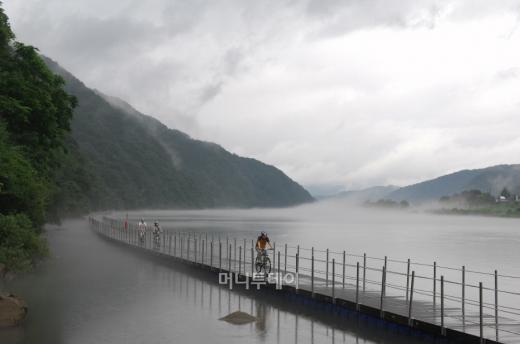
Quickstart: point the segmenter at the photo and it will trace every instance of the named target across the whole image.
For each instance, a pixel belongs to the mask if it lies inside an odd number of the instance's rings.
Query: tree
[[[47,198],[46,190],[48,186],[45,180],[40,177],[29,161],[24,156],[19,148],[9,143],[8,136],[4,126],[0,121],[0,213],[7,214],[14,214],[24,212],[35,225],[42,225],[45,219],[45,209]]]
[[[64,139],[70,129],[69,125],[76,100],[63,90],[64,81],[49,70],[35,48],[16,42],[5,13],[0,5],[0,263],[13,270],[23,270],[30,266],[34,257],[45,253],[45,242],[39,237],[38,232],[47,218],[47,209],[57,189],[54,172],[61,162],[60,153],[64,151]]]
[[[4,122],[13,142],[20,146],[41,172],[48,173],[56,164],[52,150],[63,148],[63,138],[70,129],[69,125],[77,101],[63,90],[64,80],[49,70],[35,48],[15,41],[15,37],[9,26],[7,17],[0,7],[0,121]]]
[[[506,198],[506,199],[510,199],[511,198],[511,194],[507,188],[505,187],[504,187],[500,194],[500,196],[502,196]]]

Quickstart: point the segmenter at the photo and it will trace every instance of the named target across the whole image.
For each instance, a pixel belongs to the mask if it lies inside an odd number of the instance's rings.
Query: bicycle
[[[138,232],[139,240],[139,244],[140,246],[144,246],[145,242],[145,236],[146,234],[144,229],[139,229]]]
[[[161,241],[161,236],[159,231],[154,231],[153,236],[154,248],[156,249],[160,249]]]
[[[255,264],[256,272],[261,274],[262,270],[266,276],[267,275],[271,272],[271,261],[267,253],[268,248],[261,251],[261,253],[256,257]]]

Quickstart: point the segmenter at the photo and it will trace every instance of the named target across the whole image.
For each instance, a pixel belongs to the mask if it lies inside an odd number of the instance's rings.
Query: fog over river
[[[88,229],[87,220],[69,220],[58,226],[47,226],[47,235],[52,255],[33,272],[5,283],[4,288],[19,294],[27,300],[30,309],[27,321],[19,328],[0,331],[1,343],[277,343],[386,343],[421,342],[420,339],[404,337],[367,324],[347,321],[333,323],[322,314],[310,314],[306,311],[273,299],[228,290],[206,275],[164,261],[151,254],[138,252],[106,241]],[[460,267],[464,263],[468,269],[491,272],[496,268],[503,274],[520,275],[520,231],[520,220],[484,217],[427,215],[418,213],[378,211],[319,203],[290,209],[138,211],[127,214],[132,222],[143,216],[148,223],[158,220],[166,230],[202,232],[215,236],[254,239],[260,231],[266,231],[273,241],[317,249],[345,250],[353,254],[367,254],[374,257],[387,256],[391,259],[430,263],[436,260],[439,265]],[[260,321],[245,325],[232,325],[217,319],[239,309],[258,317]],[[123,218],[127,213],[109,213],[111,217]],[[507,282],[513,288],[516,280]]]

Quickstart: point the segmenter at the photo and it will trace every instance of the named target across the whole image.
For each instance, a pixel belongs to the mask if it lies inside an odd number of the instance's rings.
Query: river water
[[[71,220],[58,227],[48,226],[47,235],[52,255],[33,272],[10,281],[4,287],[24,297],[30,306],[29,318],[18,328],[0,331],[0,343],[242,343],[415,343],[421,340],[400,336],[364,323],[330,322],[321,315],[311,314],[276,301],[228,290],[211,279],[130,249],[112,244],[90,231],[85,220]],[[274,241],[333,250],[403,259],[410,258],[422,262],[437,261],[440,265],[453,266],[465,265],[473,270],[492,271],[496,268],[502,273],[520,275],[519,220],[480,217],[444,216],[382,211],[376,212],[330,204],[316,204],[295,208],[272,210],[257,209],[247,210],[142,211],[127,214],[132,222],[143,216],[149,223],[157,219],[164,228],[242,238],[255,238],[259,231],[265,230]],[[239,309],[257,316],[259,321],[246,325],[232,325],[217,319]],[[124,213],[111,213],[115,217],[125,217]]]

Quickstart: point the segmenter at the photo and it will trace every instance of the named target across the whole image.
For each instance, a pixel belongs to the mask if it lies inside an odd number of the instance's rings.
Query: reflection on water
[[[209,278],[207,274],[176,266],[171,262],[110,243],[91,232],[83,221],[68,221],[60,228],[51,228],[48,233],[53,256],[34,273],[9,283],[7,287],[27,299],[30,309],[28,320],[19,328],[0,331],[0,343],[184,343],[353,343],[414,343],[418,340],[373,327],[369,324],[338,320],[325,314],[313,314],[302,306],[289,305],[273,296],[261,296],[243,291],[230,290],[217,284],[217,277]],[[257,317],[258,321],[245,325],[233,325],[217,319],[237,310],[247,312]]]

